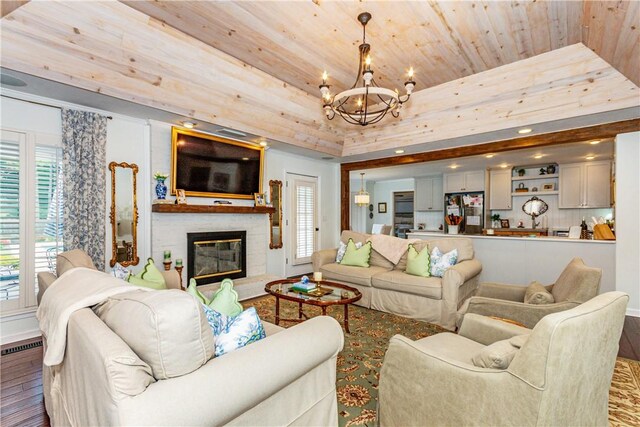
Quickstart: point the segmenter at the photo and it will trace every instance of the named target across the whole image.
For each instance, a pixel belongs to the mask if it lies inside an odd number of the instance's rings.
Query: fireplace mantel
[[[199,213],[222,214],[271,214],[276,211],[273,207],[261,206],[224,205],[200,205],[178,204],[154,204],[152,207],[152,212],[161,213]]]

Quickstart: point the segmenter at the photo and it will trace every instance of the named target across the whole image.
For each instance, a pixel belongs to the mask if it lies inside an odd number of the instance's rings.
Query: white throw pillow
[[[346,251],[347,245],[347,244],[341,241],[340,240],[335,263],[340,263],[342,260]],[[363,244],[362,242],[357,242],[355,243],[356,249],[357,249],[361,248]]]
[[[446,270],[457,263],[458,255],[457,249],[454,249],[448,253],[444,254],[440,251],[438,247],[434,247],[431,253],[430,259],[431,265],[431,276],[438,277],[443,277]]]
[[[235,316],[227,316],[214,310],[203,304],[204,313],[213,332],[215,345],[215,356],[218,357],[257,341],[266,337],[262,323],[254,307],[251,307]]]

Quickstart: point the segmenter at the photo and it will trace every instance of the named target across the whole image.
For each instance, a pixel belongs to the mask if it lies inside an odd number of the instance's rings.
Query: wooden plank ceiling
[[[638,71],[640,58],[637,23],[640,2],[388,2],[184,2],[108,1],[30,1],[1,19],[3,67],[250,133],[335,156],[380,152],[401,146],[408,146],[639,106]],[[377,125],[364,128],[349,126],[337,119],[330,122],[324,118],[317,89],[319,75],[325,66],[338,86],[351,85],[357,63],[356,51],[362,34],[354,16],[365,9],[373,13],[367,39],[372,43],[376,76],[393,87],[402,85],[404,68],[415,66],[419,87],[398,120],[388,117]],[[585,41],[600,57],[580,43]],[[605,62],[613,63],[623,74]]]
[[[640,86],[640,1],[543,1],[529,0],[507,1],[336,1],[232,1],[210,2],[196,1],[136,0],[125,3],[298,88],[317,96],[321,72],[326,68],[337,91],[352,86],[357,69],[357,46],[361,43],[362,31],[356,17],[362,11],[372,12],[373,18],[367,27],[367,40],[372,46],[373,67],[377,81],[393,87],[402,88],[407,68],[412,65],[417,72],[418,90],[434,86],[577,43],[582,42],[636,84]]]

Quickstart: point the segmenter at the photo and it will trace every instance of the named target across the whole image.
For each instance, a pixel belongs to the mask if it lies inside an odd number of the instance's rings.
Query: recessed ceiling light
[[[542,154],[536,154],[535,156],[534,154],[534,159],[540,159],[544,157],[544,155]]]
[[[602,141],[600,140],[593,140],[588,142],[592,145],[596,145],[600,143]]]
[[[488,154],[484,157],[488,158],[492,158],[496,155],[494,154]]]
[[[459,166],[455,164],[453,165],[448,166],[452,169],[455,169],[459,167]]]
[[[587,160],[591,160],[595,159],[595,156],[593,155],[589,155],[585,157],[586,159]]]
[[[507,168],[508,166],[508,164],[504,163],[499,166],[502,168]]]
[[[406,151],[402,149],[397,149],[399,150],[395,150],[395,153],[398,154],[402,154]]]
[[[259,142],[259,145],[263,147],[266,147],[268,144],[266,140],[263,140]]]
[[[187,121],[186,121],[182,123],[184,127],[190,129],[194,128],[195,124],[195,123]]]
[[[532,130],[531,128],[524,128],[517,131],[519,132],[517,133],[522,134],[527,134],[533,131]]]

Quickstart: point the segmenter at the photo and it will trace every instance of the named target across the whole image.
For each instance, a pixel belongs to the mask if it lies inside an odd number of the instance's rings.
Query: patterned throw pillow
[[[424,277],[428,277],[431,275],[430,260],[430,256],[428,247],[425,247],[422,251],[418,252],[415,248],[413,244],[409,244],[407,256],[407,263],[405,272],[412,275]]]
[[[454,249],[448,253],[444,254],[440,251],[438,247],[434,247],[431,253],[431,275],[435,277],[443,277],[446,270],[457,263],[458,255],[457,249]]]
[[[336,263],[341,263],[347,248],[347,244],[343,243],[345,242],[340,241],[336,257]],[[357,249],[361,248],[363,243],[358,241],[355,245]]]
[[[203,304],[205,314],[214,334],[215,356],[220,356],[259,340],[265,338],[266,335],[262,324],[254,307],[251,307],[236,316],[227,316],[214,310]]]
[[[131,272],[124,267],[118,263],[117,262],[113,268],[112,267],[111,275],[116,278],[121,280],[128,281],[129,275],[130,277]]]

